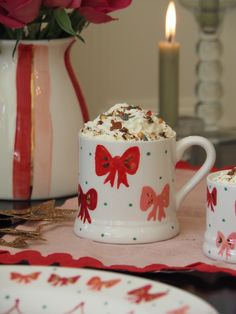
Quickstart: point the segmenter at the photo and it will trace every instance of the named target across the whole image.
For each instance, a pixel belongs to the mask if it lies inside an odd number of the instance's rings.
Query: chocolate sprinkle
[[[167,137],[165,132],[161,132],[159,135],[164,138],[168,138]]]
[[[135,110],[136,109],[141,110],[143,109],[139,106],[135,106],[129,105],[130,106],[126,107],[127,110],[131,110],[134,109]]]
[[[112,126],[110,127],[110,131],[116,130],[117,129],[121,129],[122,127],[122,123],[118,121],[119,122],[115,122],[114,120],[111,120]]]
[[[232,176],[236,175],[236,167],[232,168],[227,174],[227,175]]]
[[[127,133],[130,131],[125,127],[122,127],[120,130],[120,132]]]

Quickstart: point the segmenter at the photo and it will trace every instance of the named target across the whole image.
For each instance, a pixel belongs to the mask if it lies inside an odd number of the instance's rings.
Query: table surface
[[[194,294],[194,295],[198,296],[209,303],[221,314],[236,314],[236,277],[222,272],[212,273],[198,272],[200,271],[191,270],[189,271],[166,271],[141,273],[129,272],[121,272],[128,274],[162,282],[179,288]],[[28,264],[28,262],[24,260],[18,262],[18,264]],[[53,263],[52,266],[59,266],[61,265]],[[0,263],[1,265],[1,258]],[[1,201],[0,204],[1,207]]]
[[[127,272],[121,271],[124,273],[133,275],[162,282],[179,288],[194,294],[211,304],[219,313],[226,314],[236,314],[236,276],[234,276],[224,272],[217,272],[209,273],[192,270],[184,270],[178,271],[169,270],[165,271],[149,272],[141,273]],[[0,201],[0,209],[21,208],[23,208],[37,204],[37,202],[16,202]],[[65,199],[58,199],[55,206],[59,206],[64,203]],[[27,260],[21,259],[23,260],[17,262],[17,264],[28,264]],[[52,266],[61,266],[57,263],[53,263]],[[1,263],[1,257],[0,259],[0,265]]]
[[[162,272],[158,273],[144,274],[144,277],[150,279],[160,281],[167,284],[177,287],[194,294],[199,297],[203,299],[209,303],[221,314],[236,314],[236,277],[226,274],[221,273],[217,273],[211,274],[202,272],[194,271],[189,272]]]

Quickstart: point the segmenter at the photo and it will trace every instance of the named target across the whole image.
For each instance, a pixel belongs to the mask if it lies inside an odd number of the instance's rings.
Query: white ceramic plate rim
[[[0,268],[0,314],[96,314],[163,314],[217,314],[216,310],[203,300],[185,291],[166,284],[138,277],[115,272],[90,269],[47,266],[13,265],[8,266],[2,265]]]

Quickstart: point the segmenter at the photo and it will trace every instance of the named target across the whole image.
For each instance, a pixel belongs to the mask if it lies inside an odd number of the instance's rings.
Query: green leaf
[[[37,36],[40,31],[41,24],[39,23],[32,23],[27,26],[28,30],[28,36],[26,36],[27,39],[31,39],[32,40],[37,39]]]
[[[17,41],[18,41],[24,38],[24,29],[22,28],[18,29],[15,30],[15,34]]]
[[[73,12],[69,14],[69,15],[73,29],[75,29],[77,33],[80,33],[83,29],[87,23],[87,20],[81,15],[80,14],[78,10],[74,10]]]
[[[14,30],[11,29],[7,27],[5,27],[6,35],[6,37],[4,38],[9,39],[15,39],[15,34]]]
[[[15,43],[15,44],[12,54],[12,58],[14,58],[16,50],[20,40],[18,38]]]
[[[41,30],[39,37],[41,39],[52,39],[59,38],[61,37],[61,33],[64,32],[61,28],[62,27],[58,27],[58,23],[56,21],[54,16],[52,16],[49,23],[47,23],[45,27]]]
[[[73,28],[69,17],[65,10],[61,8],[57,8],[59,9],[55,9],[53,13],[56,20],[56,21],[62,30],[63,30],[67,33],[71,35],[76,36],[76,32]]]
[[[82,37],[78,34],[75,36],[82,41],[84,44],[85,42],[86,41],[82,38],[84,37]]]

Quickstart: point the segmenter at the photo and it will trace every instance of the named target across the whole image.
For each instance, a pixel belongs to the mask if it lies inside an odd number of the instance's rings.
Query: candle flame
[[[166,25],[165,29],[166,37],[169,42],[172,42],[174,39],[176,31],[176,13],[175,6],[173,1],[171,1],[168,6],[166,16]]]

